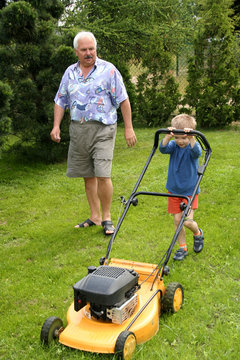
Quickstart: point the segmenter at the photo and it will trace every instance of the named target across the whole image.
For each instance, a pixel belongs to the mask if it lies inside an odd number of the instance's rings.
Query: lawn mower
[[[124,360],[130,360],[137,345],[147,341],[156,334],[159,328],[159,316],[163,311],[175,313],[181,308],[184,300],[184,293],[182,285],[177,282],[169,283],[166,289],[163,280],[164,276],[168,275],[170,269],[167,265],[173,249],[195,196],[211,155],[211,148],[206,138],[201,132],[193,130],[187,134],[196,136],[204,152],[203,163],[198,169],[198,179],[191,198],[180,194],[174,194],[137,191],[137,190],[153,156],[158,148],[159,134],[170,134],[170,129],[160,129],[155,132],[154,145],[145,165],[127,202],[122,196],[124,209],[113,234],[110,239],[107,249],[106,256],[101,258],[99,266],[89,266],[87,275],[81,279],[73,286],[74,294],[74,300],[67,312],[67,325],[64,329],[61,318],[53,316],[45,320],[41,330],[41,342],[47,345],[58,338],[59,343],[72,348],[90,352],[113,354]],[[158,264],[152,264],[114,258],[109,259],[112,246],[129,207],[138,205],[138,196],[178,197],[187,200],[180,205],[182,216],[169,247]],[[185,134],[184,130],[173,130],[174,134]]]

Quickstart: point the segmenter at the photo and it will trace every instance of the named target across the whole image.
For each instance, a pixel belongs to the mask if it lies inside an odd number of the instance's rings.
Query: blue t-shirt
[[[181,148],[176,144],[175,140],[171,140],[166,146],[162,146],[162,140],[160,144],[159,149],[162,154],[170,154],[170,158],[169,162],[168,173],[166,188],[169,192],[182,195],[188,196],[192,195],[194,189],[198,178],[197,172],[199,163],[198,159],[201,155],[201,146],[197,141],[192,149],[189,143],[185,148]],[[200,191],[200,188],[198,186],[197,195]]]
[[[123,82],[122,76],[115,66],[109,62],[96,58],[96,62],[86,78],[84,78],[78,62],[68,67],[63,76],[57,93],[54,100],[56,104],[65,109],[70,108],[71,121],[72,120],[84,122],[91,120],[95,120],[103,123],[109,125],[116,123],[117,119],[117,109],[121,103],[129,97]]]

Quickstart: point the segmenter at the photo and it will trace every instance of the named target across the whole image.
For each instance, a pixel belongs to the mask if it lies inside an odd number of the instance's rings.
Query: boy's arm
[[[192,156],[195,158],[199,158],[200,157],[202,152],[200,144],[196,141],[195,136],[188,136],[191,149]],[[194,130],[189,128],[184,128],[184,131],[187,133],[192,130]]]
[[[162,141],[161,140],[161,145],[164,147],[167,145],[172,138],[174,136],[172,132],[170,134],[166,134]],[[175,128],[169,127],[168,130],[170,130],[170,131],[174,129]]]
[[[189,136],[189,139],[191,148],[193,148],[195,146],[196,140],[194,136]]]
[[[202,150],[201,146],[200,145],[196,140],[195,143],[193,147],[191,147],[191,153],[194,158],[199,158],[201,156]]]

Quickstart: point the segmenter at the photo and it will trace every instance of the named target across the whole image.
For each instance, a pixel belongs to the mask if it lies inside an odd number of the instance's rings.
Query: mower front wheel
[[[176,282],[171,282],[167,287],[162,303],[163,310],[164,312],[168,312],[175,313],[180,310],[184,300],[184,295],[183,288],[181,284]]]
[[[115,352],[120,359],[125,360],[129,360],[131,359],[136,347],[136,338],[133,332],[130,332],[126,330],[122,332],[121,332],[117,339],[115,347]]]
[[[57,317],[52,316],[52,317],[47,318],[44,323],[41,330],[41,334],[40,337],[41,341],[44,345],[48,345],[52,342],[56,340],[59,336],[59,329],[60,331],[63,327],[63,323],[61,319]]]

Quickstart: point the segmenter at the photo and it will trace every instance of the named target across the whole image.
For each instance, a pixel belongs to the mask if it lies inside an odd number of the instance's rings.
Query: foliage
[[[174,0],[164,0],[160,2],[157,0],[121,0],[117,1],[111,0],[76,0],[71,7],[67,7],[63,19],[66,28],[85,29],[93,32],[98,40],[98,50],[100,55],[107,58],[113,54],[117,55],[121,60],[126,62],[133,58],[136,61],[141,61],[146,52],[152,51],[152,44],[149,40],[153,33],[158,34],[159,40],[164,39],[165,43],[171,51],[175,51],[185,40],[187,34],[189,34],[193,20],[191,10],[193,5],[191,0],[186,0],[181,2]],[[158,46],[156,41],[155,46]]]
[[[199,2],[198,14],[199,18],[197,22],[194,40],[195,56],[189,60],[188,79],[189,83],[186,90],[186,95],[183,104],[187,104],[191,107],[187,111],[191,112],[195,109],[196,115],[198,122],[201,127],[222,127],[234,121],[239,119],[239,102],[240,98],[239,87],[239,76],[236,58],[235,49],[236,42],[233,36],[233,24],[230,15],[230,10],[231,0],[227,1],[223,0],[218,1],[214,0],[210,1],[203,0]],[[181,110],[186,111],[186,109]]]
[[[239,37],[240,23],[240,4],[238,0],[234,0],[231,7],[233,10],[232,19],[233,17],[234,23],[234,27],[236,34],[237,32]]]
[[[53,121],[53,100],[63,72],[69,64],[77,61],[72,48],[65,45],[64,41],[60,34],[56,34],[57,22],[61,15],[64,9],[61,1],[15,1],[7,4],[0,12],[0,79],[6,84],[11,87],[13,96],[11,103],[11,109],[7,115],[11,118],[12,128],[12,132],[20,137],[20,145],[26,143],[36,146],[38,150],[43,149],[52,158],[51,153],[59,149],[51,142],[49,134],[51,130]],[[62,135],[63,141],[67,141],[68,137],[67,127],[63,127]]]
[[[155,73],[149,78],[148,72],[147,74],[146,72],[139,77],[138,86],[139,90],[137,100],[138,98],[138,118],[142,125],[145,124],[148,126],[161,126],[165,125],[176,108],[179,102],[180,96],[178,90],[178,86],[175,81],[173,76],[166,76],[163,85],[159,85],[162,83],[161,79],[161,75]]]
[[[53,100],[63,73],[67,66],[77,61],[72,46],[72,40],[76,33],[82,29],[92,31],[98,40],[98,56],[114,63],[123,75],[132,106],[134,121],[143,126],[163,126],[179,103],[180,95],[172,73],[174,56],[184,51],[184,43],[194,40],[195,56],[190,59],[188,77],[189,84],[183,103],[183,111],[196,112],[199,125],[206,127],[225,126],[233,120],[239,120],[240,112],[240,92],[238,88],[239,49],[239,42],[233,40],[233,20],[237,31],[239,17],[237,12],[238,4],[230,0],[211,1],[201,0],[161,0],[78,0],[74,1],[68,0],[34,0],[18,1],[1,1],[0,8],[0,71],[1,91],[6,91],[9,95],[1,115],[0,146],[8,132],[19,136],[19,141],[13,149],[30,155],[30,149],[34,148],[32,156],[41,156],[53,162],[59,151],[65,154],[69,139],[68,132],[69,113],[66,113],[61,129],[62,146],[53,143],[48,135],[52,128],[53,112]],[[134,64],[141,70],[133,78],[130,69]],[[231,5],[235,11],[235,15],[231,18]]]
[[[163,41],[159,41],[158,46],[153,47],[151,53],[147,52],[143,60],[143,65],[145,70],[138,78],[137,90],[138,110],[138,117],[140,122],[148,124],[146,126],[159,126],[165,124],[169,118],[171,114],[176,108],[179,102],[180,96],[177,85],[169,69],[171,68],[171,55],[166,49],[164,52],[164,46]],[[153,36],[149,39],[152,44],[156,44],[158,36]]]
[[[0,149],[6,139],[6,135],[8,135],[10,131],[11,127],[11,120],[8,115],[10,108],[10,101],[12,97],[12,91],[9,85],[0,81]]]

